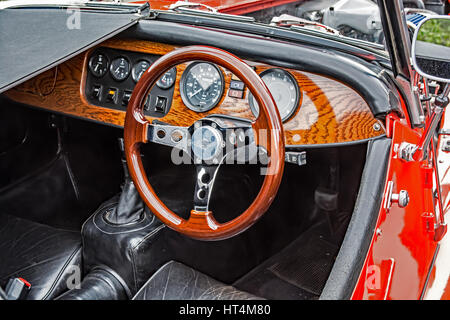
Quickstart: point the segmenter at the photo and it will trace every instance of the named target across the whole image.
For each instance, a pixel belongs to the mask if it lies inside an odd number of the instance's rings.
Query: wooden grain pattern
[[[286,145],[306,145],[349,142],[371,138],[384,134],[384,130],[374,131],[374,125],[377,121],[373,116],[367,104],[358,93],[346,85],[335,80],[308,72],[286,69],[292,74],[299,84],[302,97],[300,102],[301,106],[293,116],[284,123]],[[125,111],[110,109],[89,104],[83,94],[87,69],[87,59],[92,49],[61,64],[57,67],[41,74],[6,92],[5,95],[15,101],[57,112],[123,127],[125,118]],[[224,96],[218,106],[207,112],[197,113],[185,107],[179,94],[179,80],[186,65],[179,65],[178,68],[175,92],[170,113],[159,120],[178,125],[189,125],[208,114],[226,114],[250,119],[254,119],[247,100],[248,92],[245,93],[245,99],[232,98],[227,96],[231,73],[224,69],[225,85]],[[170,45],[139,40],[111,39],[98,46],[154,54],[163,55],[177,48]],[[256,67],[257,74],[272,66],[249,62]]]

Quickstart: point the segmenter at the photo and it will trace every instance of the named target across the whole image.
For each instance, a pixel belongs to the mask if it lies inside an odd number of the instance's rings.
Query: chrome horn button
[[[192,146],[192,151],[196,158],[202,161],[208,161],[213,159],[220,155],[222,148],[222,144],[223,140],[222,135],[218,130],[210,126],[201,126],[194,130],[191,138]]]

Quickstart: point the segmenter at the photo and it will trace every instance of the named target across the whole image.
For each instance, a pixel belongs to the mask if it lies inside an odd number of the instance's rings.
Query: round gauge
[[[92,56],[89,61],[89,68],[92,73],[95,77],[102,77],[106,74],[108,67],[108,58],[104,55],[99,53]]]
[[[216,106],[223,94],[224,86],[223,74],[218,67],[212,64],[203,62],[194,62],[187,67],[181,78],[180,85],[180,91],[182,99],[186,106],[192,110],[198,112],[204,112],[209,110]]]
[[[164,89],[168,89],[172,87],[175,82],[176,78],[176,67],[174,67],[166,72],[157,82],[156,84],[159,88]]]
[[[130,65],[129,61],[125,58],[124,57],[120,57],[115,59],[111,62],[110,70],[111,74],[111,75],[114,79],[118,81],[122,81],[126,79],[128,76],[130,72]]]
[[[296,81],[291,74],[284,70],[280,69],[268,69],[261,73],[260,76],[267,86],[275,101],[283,122],[290,118],[295,111],[298,105],[300,96],[300,92]],[[252,111],[255,117],[258,117],[259,113],[259,107],[255,99],[252,94],[249,94],[249,103]]]
[[[133,80],[136,82],[138,82],[141,77],[146,70],[150,67],[150,63],[148,61],[144,60],[141,60],[138,62],[133,66],[132,73]]]

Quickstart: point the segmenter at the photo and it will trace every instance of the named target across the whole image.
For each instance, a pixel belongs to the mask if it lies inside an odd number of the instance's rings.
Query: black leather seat
[[[160,268],[147,282],[138,292],[132,300],[258,300],[262,299],[247,293],[239,290],[231,286],[223,284],[197,271],[178,262],[170,261]]]
[[[67,279],[77,271],[74,267],[81,268],[81,241],[79,233],[54,228],[8,215],[0,214],[0,286],[5,287],[9,279],[13,277],[21,277],[31,283],[32,287],[26,298],[30,300],[47,299],[52,299],[67,290]]]

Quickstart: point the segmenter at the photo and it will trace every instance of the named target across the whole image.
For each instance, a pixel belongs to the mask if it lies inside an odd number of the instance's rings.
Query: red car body
[[[267,9],[273,7],[295,2],[300,2],[295,0],[206,0],[202,1],[194,1],[215,8],[219,12],[229,14],[240,15],[261,10]],[[177,2],[177,0],[153,0],[149,1],[133,1],[133,3],[144,3],[149,2],[152,9],[162,9],[160,10],[168,9],[169,6]]]

